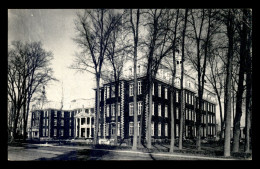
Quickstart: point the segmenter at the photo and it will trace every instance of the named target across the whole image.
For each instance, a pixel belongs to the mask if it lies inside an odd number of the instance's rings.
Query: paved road
[[[226,159],[218,158],[207,157],[197,156],[186,155],[180,154],[158,153],[150,153],[136,152],[128,150],[116,150],[94,149],[89,148],[91,147],[75,146],[64,146],[42,145],[28,145],[24,147],[14,147],[8,146],[8,161],[30,161],[34,160],[38,161],[47,160],[76,160],[80,161],[93,160],[224,160]]]

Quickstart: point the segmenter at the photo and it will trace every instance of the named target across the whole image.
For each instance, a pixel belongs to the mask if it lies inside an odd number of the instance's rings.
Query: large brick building
[[[171,130],[171,106],[170,102],[171,98],[170,90],[171,86],[171,77],[169,73],[163,69],[159,69],[157,77],[153,84],[153,91],[152,118],[151,129],[152,141],[165,141],[170,139],[171,135],[170,128]],[[118,110],[118,139],[122,141],[132,142],[134,129],[133,120],[134,122],[133,109],[133,70],[130,68],[128,76],[126,76],[120,80]],[[108,83],[103,83],[100,89],[100,113],[99,136],[100,139],[112,139],[115,131],[116,120],[115,113],[115,105],[116,101],[115,94],[115,85],[112,81]],[[190,139],[196,137],[196,116],[198,112],[198,100],[196,92],[197,92],[195,79],[186,73],[184,75],[184,108],[185,112],[184,121],[184,134],[185,138]],[[201,120],[201,131],[202,139],[207,138],[213,138],[216,134],[216,107],[215,94],[209,90],[206,85],[204,90]],[[143,95],[146,88],[146,78],[142,70],[141,66],[138,66],[137,74],[138,78],[137,104],[138,106],[138,136],[140,131],[140,126],[142,123],[142,138],[146,138],[147,115],[148,111],[148,97]],[[175,132],[175,137],[179,138],[180,118],[180,76],[177,75],[175,82],[174,104]],[[140,121],[142,108],[144,108],[143,121]]]

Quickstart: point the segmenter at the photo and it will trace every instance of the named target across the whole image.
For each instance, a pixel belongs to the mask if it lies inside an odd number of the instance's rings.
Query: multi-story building
[[[99,137],[102,139],[112,139],[115,132],[115,125],[118,125],[118,139],[125,140],[130,143],[133,137],[134,129],[133,117],[134,113],[133,104],[133,70],[130,69],[129,74],[120,80],[118,105],[116,108],[115,87],[114,82],[104,83],[103,84],[100,89],[100,112]],[[171,95],[170,91],[172,84],[170,73],[161,68],[158,72],[157,76],[153,84],[152,97],[152,114],[151,131],[152,141],[163,141],[171,138]],[[196,92],[197,92],[195,79],[185,73],[184,78],[184,92],[183,104],[185,113],[184,116],[184,132],[185,138],[190,139],[196,137],[196,124],[198,124],[196,117],[198,113],[198,101]],[[215,94],[205,87],[203,98],[203,105],[201,119],[202,138],[213,138],[216,134],[216,113]],[[138,109],[138,137],[139,135],[141,126],[142,124],[142,138],[146,138],[147,117],[148,111],[148,97],[145,93],[146,89],[146,78],[139,64],[138,69],[137,103]],[[179,138],[180,118],[180,77],[178,73],[174,83],[175,92],[173,97],[174,103],[175,137]],[[118,117],[115,116],[115,109],[118,109]],[[141,117],[142,113],[141,112],[143,108],[145,110],[142,119]],[[115,124],[117,118],[118,118],[118,124]]]
[[[94,100],[93,99],[89,100],[83,100],[84,104],[81,105],[82,101],[73,100],[70,106],[67,110],[63,110],[55,108],[46,108],[40,109],[36,109],[31,112],[31,126],[29,131],[31,138],[35,139],[35,138],[43,140],[54,139],[61,139],[84,138],[93,138],[94,128]],[[48,105],[44,107],[48,107]]]

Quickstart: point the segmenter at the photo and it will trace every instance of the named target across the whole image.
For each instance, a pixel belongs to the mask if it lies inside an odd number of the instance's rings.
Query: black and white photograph
[[[252,30],[253,8],[114,8],[64,9],[21,9],[7,8],[7,77],[7,161],[153,161],[196,160],[219,161],[252,161]]]

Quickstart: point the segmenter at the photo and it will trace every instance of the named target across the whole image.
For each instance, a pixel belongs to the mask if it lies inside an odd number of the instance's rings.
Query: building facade
[[[94,100],[86,107],[78,108],[72,108],[69,110],[63,110],[52,108],[47,108],[36,110],[31,111],[31,127],[29,127],[29,134],[32,139],[48,140],[67,139],[72,139],[76,138],[83,139],[89,139],[93,138],[94,128]]]
[[[112,139],[115,132],[115,126],[117,125],[118,129],[117,133],[119,141],[132,142],[134,130],[134,123],[133,94],[134,86],[133,73],[133,69],[130,67],[124,75],[124,77],[120,79],[118,102],[116,108],[115,86],[115,82],[102,83],[100,90],[100,122],[98,131],[100,139]],[[171,137],[171,97],[172,79],[171,72],[161,64],[158,70],[152,89],[153,94],[152,99],[152,116],[151,131],[152,142],[163,141],[168,141]],[[198,110],[197,84],[195,79],[185,71],[184,74],[183,87],[183,95],[184,119],[183,134],[186,139],[191,139],[195,138],[197,133],[196,130]],[[212,138],[216,136],[216,102],[215,95],[205,83],[201,120],[201,133],[202,139],[208,138]],[[138,64],[137,69],[138,84],[137,88],[138,124],[138,138],[141,132],[141,137],[145,140],[147,136],[146,135],[148,107],[148,95],[146,94],[147,84],[146,76],[144,67]],[[175,138],[179,138],[180,120],[180,74],[181,64],[180,57],[177,57],[176,69],[176,77],[174,80],[174,87],[173,102],[174,107],[173,112],[174,118]],[[115,109],[119,110],[118,117],[115,117]],[[97,91],[96,93],[96,97],[95,101],[97,101]],[[118,125],[116,122],[116,118],[118,118]]]
[[[119,102],[115,108],[116,99],[114,93],[115,89],[115,85],[112,83],[105,84],[101,89],[101,100],[100,104],[101,108],[100,116],[99,137],[105,139],[112,139],[115,132],[115,118],[118,118],[118,139],[132,141],[134,129],[133,118],[134,111],[133,106],[133,80],[121,80],[120,83]],[[170,91],[171,85],[157,79],[153,82],[152,114],[151,133],[153,141],[165,141],[170,139],[171,135],[170,128],[171,130],[171,96]],[[185,138],[192,139],[196,136],[196,116],[198,112],[198,100],[194,91],[185,87],[184,92],[184,108],[185,112],[184,117],[184,130]],[[145,77],[141,78],[138,78],[137,104],[138,108],[138,137],[141,132],[142,137],[146,138],[147,117],[148,109],[148,97],[144,96],[146,84]],[[202,138],[213,138],[216,134],[216,107],[215,103],[208,100],[203,100],[203,109],[201,118]],[[180,89],[175,88],[174,101],[175,137],[179,138],[180,110]],[[115,109],[117,108],[118,112],[118,117],[115,117]],[[144,108],[143,118],[141,118],[142,111]],[[142,132],[140,129],[142,124]]]

